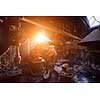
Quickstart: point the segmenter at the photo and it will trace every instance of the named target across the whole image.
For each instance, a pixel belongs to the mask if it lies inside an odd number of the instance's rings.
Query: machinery
[[[72,70],[72,66],[71,64],[77,49],[80,48],[76,45],[81,39],[78,33],[76,33],[80,31],[79,30],[84,33],[83,31],[85,27],[82,22],[85,20],[81,20],[81,17],[77,18],[72,17],[55,17],[55,18],[58,23],[56,26],[55,23],[54,17],[47,17],[49,18],[41,17],[14,17],[2,17],[0,21],[1,21],[2,30],[0,34],[1,36],[3,31],[3,38],[0,38],[4,43],[3,39],[6,40],[4,44],[4,48],[2,48],[1,47],[0,66],[0,82],[5,82],[8,78],[8,83],[12,77],[13,82],[73,82],[72,80],[73,74]],[[84,26],[82,31],[81,28],[76,28],[77,25],[76,25],[75,20],[80,21],[82,21],[80,24]],[[89,30],[87,28],[85,31]],[[65,63],[62,62],[65,60]],[[74,27],[74,23],[76,26]],[[0,46],[2,47],[2,43]]]

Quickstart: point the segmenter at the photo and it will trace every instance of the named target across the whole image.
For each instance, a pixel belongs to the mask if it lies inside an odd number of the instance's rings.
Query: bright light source
[[[46,35],[42,33],[38,33],[34,38],[34,40],[35,42],[41,44],[39,43],[51,41],[50,40],[49,38],[45,36]]]
[[[89,20],[90,27],[94,27],[100,25],[100,16],[87,16],[88,22]]]

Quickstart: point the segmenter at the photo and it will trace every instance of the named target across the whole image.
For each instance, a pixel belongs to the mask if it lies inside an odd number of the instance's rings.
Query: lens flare
[[[49,38],[44,35],[46,34],[40,33],[36,35],[34,39],[35,42],[40,44],[41,43],[50,41]]]

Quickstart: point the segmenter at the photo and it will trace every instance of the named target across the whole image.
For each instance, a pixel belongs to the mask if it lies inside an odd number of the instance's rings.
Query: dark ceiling
[[[56,28],[56,31],[60,29],[63,31],[64,31],[79,37],[82,38],[87,35],[87,34],[90,30],[89,23],[86,16],[26,16],[24,17],[32,21],[36,21],[35,22],[40,24],[51,28],[54,29]],[[0,53],[1,55],[3,51],[4,52],[8,47],[10,43],[9,41],[12,40],[11,43],[18,34],[18,31],[20,24],[24,25],[26,24],[22,24],[24,23],[18,19],[23,18],[20,16],[15,17],[13,16],[8,16],[10,17],[4,16],[5,17],[1,16],[0,19],[0,23],[1,21],[0,26]],[[27,23],[26,23],[27,25],[25,26],[27,26],[30,27],[28,26],[33,27]],[[14,27],[11,29],[12,26],[16,26]]]

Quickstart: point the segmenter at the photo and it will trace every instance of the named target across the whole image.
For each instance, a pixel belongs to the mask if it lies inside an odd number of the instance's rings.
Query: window
[[[100,25],[100,16],[87,16],[87,17],[89,21],[90,27],[94,27]]]

